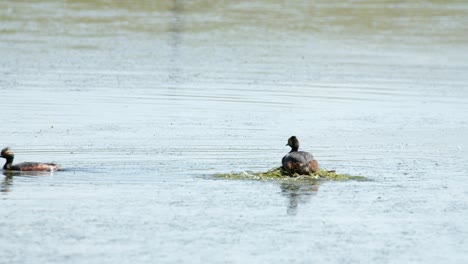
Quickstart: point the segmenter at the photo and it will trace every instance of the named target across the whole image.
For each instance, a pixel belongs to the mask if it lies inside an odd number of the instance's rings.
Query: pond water
[[[468,3],[457,1],[292,1],[123,1],[111,0],[11,1],[0,1],[0,119],[1,147],[10,146],[15,152],[15,162],[30,161],[56,162],[66,170],[50,174],[2,175],[0,186],[0,263],[312,263],[465,263],[468,258],[468,117]],[[313,152],[323,168],[368,177],[369,181],[345,181],[305,182],[219,179],[214,174],[269,170],[279,166],[282,156],[290,150],[284,145],[291,134],[299,137],[302,149]]]

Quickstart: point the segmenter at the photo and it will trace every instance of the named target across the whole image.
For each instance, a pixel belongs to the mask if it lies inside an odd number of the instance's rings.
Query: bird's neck
[[[12,156],[7,156],[9,157],[5,157],[6,161],[5,165],[4,165],[3,169],[7,170],[11,169],[14,157]]]
[[[289,152],[294,152],[298,151],[298,148],[300,147],[296,146],[291,146],[291,151]]]

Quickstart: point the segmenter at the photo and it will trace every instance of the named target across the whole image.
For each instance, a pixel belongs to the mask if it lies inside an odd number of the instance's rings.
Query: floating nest
[[[235,179],[241,179],[264,180],[270,180],[274,179],[285,180],[332,180],[338,181],[343,180],[359,180],[364,181],[369,179],[362,176],[354,176],[346,174],[339,174],[334,171],[320,170],[314,173],[307,175],[300,175],[296,173],[291,173],[285,170],[281,166],[270,170],[266,172],[245,172],[237,173],[219,174],[213,175],[218,178]]]

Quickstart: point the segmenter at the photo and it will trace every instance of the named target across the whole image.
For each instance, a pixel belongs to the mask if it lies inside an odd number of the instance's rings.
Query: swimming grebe
[[[303,151],[298,151],[299,147],[299,143],[298,139],[294,136],[293,136],[288,139],[288,143],[286,145],[292,148],[290,152],[282,158],[282,164],[284,169],[289,172],[304,175],[316,172],[319,170],[319,165],[317,161],[316,161],[311,153]]]
[[[11,149],[7,147],[7,148],[2,149],[1,153],[1,157],[6,159],[6,163],[3,167],[4,170],[23,171],[57,171],[61,169],[56,164],[50,163],[27,162],[20,163],[15,165],[13,165],[14,154]]]

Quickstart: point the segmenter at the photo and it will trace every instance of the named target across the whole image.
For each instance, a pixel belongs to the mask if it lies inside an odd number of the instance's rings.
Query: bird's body
[[[310,160],[314,160],[314,156],[311,153],[303,151],[294,151],[296,152],[291,152],[287,154],[283,157],[282,161],[283,165],[285,162],[300,162],[305,164],[309,162]]]

